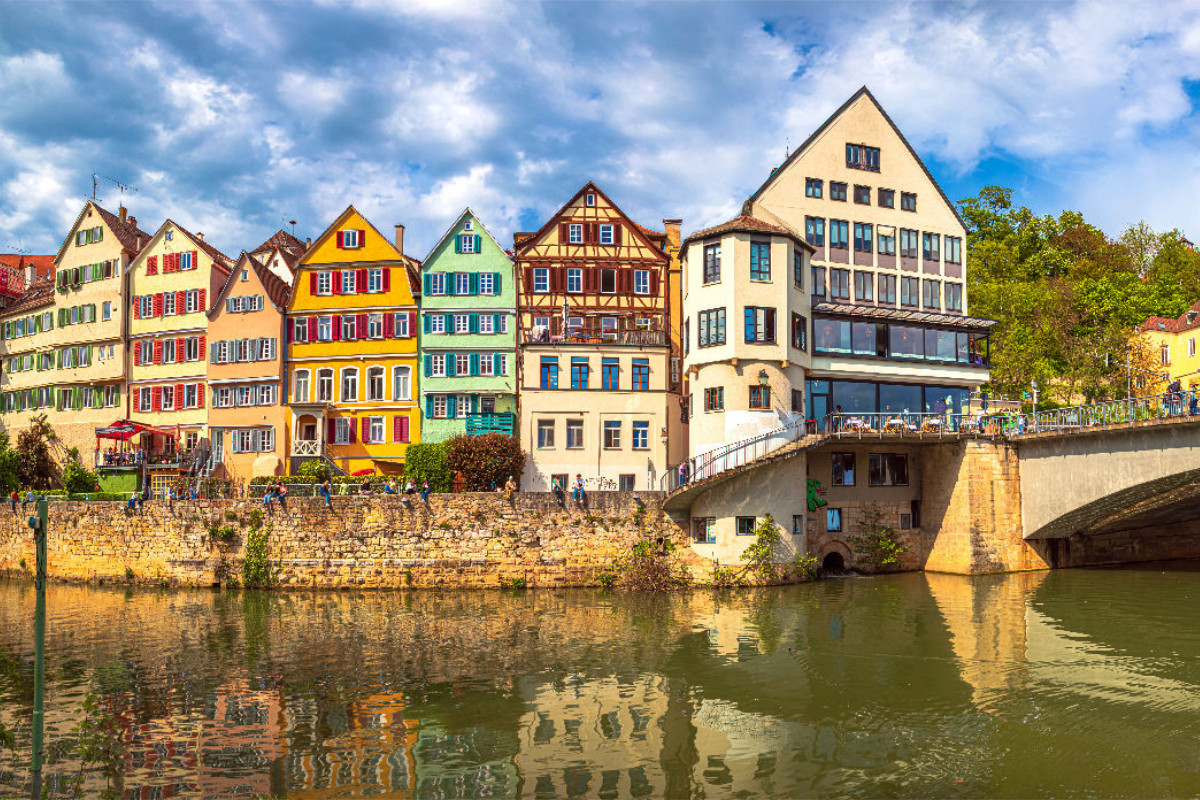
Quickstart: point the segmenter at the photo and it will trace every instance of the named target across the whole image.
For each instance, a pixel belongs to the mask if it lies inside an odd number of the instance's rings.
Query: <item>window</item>
[[[901,209],[907,211],[915,212],[917,199],[915,193],[907,193],[901,192]]]
[[[119,400],[119,387],[114,385],[109,385],[104,387],[104,407],[112,407],[116,406]]]
[[[1196,342],[1194,337],[1188,339],[1188,354],[1190,358],[1196,355]],[[947,289],[951,288],[948,284]]]
[[[384,416],[371,416],[363,418],[363,443],[386,443],[386,438],[384,420]]]
[[[351,314],[341,315],[340,321],[341,329],[340,339],[344,340],[356,340],[357,324],[356,315]]]
[[[404,400],[411,399],[411,371],[409,367],[403,366],[398,366],[393,368],[393,400]]]
[[[193,313],[199,310],[199,290],[190,290],[185,293],[185,313]]]
[[[751,280],[769,281],[771,279],[770,248],[770,242],[750,242],[750,276]]]
[[[770,386],[765,386],[753,385],[749,387],[749,408],[755,410],[765,410],[770,408]]]
[[[368,319],[367,334],[369,339],[379,339],[383,338],[383,314],[379,313],[368,314]]]
[[[704,411],[724,411],[724,398],[723,387],[709,387],[704,390]]]
[[[342,242],[341,246],[344,248],[356,248],[360,246],[359,237],[359,231],[347,229],[340,232]]]
[[[812,282],[811,289],[811,293],[814,298],[824,299],[826,295],[826,281],[825,268],[815,266],[811,268],[811,278]]]
[[[566,420],[566,445],[567,449],[583,449],[584,445],[584,431],[583,420]]]
[[[791,389],[791,411],[797,413],[803,413],[805,409],[803,391],[796,389]]]
[[[150,340],[143,340],[140,344],[141,351],[140,358],[137,360],[142,364],[148,364],[153,363],[153,342]]]
[[[793,245],[793,275],[794,287],[797,289],[803,289],[803,279],[804,263],[802,250],[799,246]]]
[[[752,516],[738,516],[736,519],[736,536],[754,536],[756,527],[756,517]]]
[[[634,270],[634,294],[645,295],[650,293],[650,274],[649,270]]]
[[[533,271],[533,291],[537,293],[545,293],[549,292],[549,268],[535,268]]]
[[[352,270],[341,270],[338,277],[341,294],[355,294],[357,290],[356,271]]]
[[[901,306],[908,307],[918,307],[919,303],[919,278],[901,277]]]
[[[894,200],[895,194],[894,190],[881,188],[877,190],[878,198],[878,206],[886,208],[894,208]]]
[[[161,409],[166,411],[175,409],[175,395],[174,386],[170,385],[165,385],[160,388],[160,395]]]
[[[340,400],[343,402],[356,402],[358,399],[358,372],[357,368],[346,368],[342,370],[341,393]]]
[[[293,376],[293,400],[299,402],[304,403],[308,402],[310,389],[310,372],[307,370],[297,370]]]
[[[791,330],[791,339],[793,348],[803,351],[807,351],[807,321],[805,317],[793,312],[791,319],[792,323]]]
[[[442,314],[427,314],[426,319],[428,320],[430,333],[441,334],[446,333],[446,317]]]
[[[619,378],[620,372],[618,359],[614,358],[602,358],[602,389],[607,390],[615,391],[619,390]]]
[[[805,217],[805,237],[807,242],[815,247],[823,247],[825,243],[825,220],[821,218]]]
[[[957,237],[945,236],[945,258],[946,262],[954,264],[961,264],[961,246],[962,242],[961,238]]]
[[[716,519],[712,517],[705,518],[693,518],[693,539],[695,543],[708,544],[712,544],[716,542]]]
[[[719,242],[705,245],[703,251],[704,262],[703,273],[703,283],[708,284],[720,282],[721,278],[721,246]]]
[[[700,311],[698,315],[698,347],[705,347],[725,344],[725,308],[719,308]]]
[[[634,391],[649,391],[650,385],[650,368],[648,359],[638,359],[636,358],[632,360],[632,387]]]
[[[945,283],[945,311],[962,312],[962,288],[961,284],[949,283]],[[1196,355],[1193,352],[1188,355]]]
[[[619,421],[610,420],[604,422],[603,428],[604,434],[604,449],[620,449],[621,445],[621,431],[622,423]]]
[[[826,530],[829,532],[842,532],[842,518],[841,509],[835,508],[826,508]]]
[[[936,261],[940,260],[940,236],[937,234],[923,233],[922,244],[923,256],[925,261]]]
[[[871,453],[869,457],[869,486],[907,486],[909,482],[907,455],[890,453],[883,454]]]
[[[854,188],[854,203],[859,204],[870,205],[871,201],[871,190],[869,186],[855,185]]]
[[[631,424],[631,445],[633,450],[649,450],[649,421],[633,421]]]
[[[437,395],[432,397],[432,417],[440,419],[448,417],[448,405],[447,396],[443,395]]]
[[[585,357],[573,357],[571,360],[571,388],[574,390],[584,390],[588,389],[589,370],[588,359]]]
[[[366,379],[367,401],[381,401],[385,399],[385,369],[382,367],[371,367],[367,370]]]
[[[829,243],[831,248],[847,249],[849,246],[849,222],[842,220],[830,220],[829,229]]]
[[[368,270],[367,291],[371,293],[378,293],[383,291],[383,273],[381,268],[373,268]]]
[[[847,168],[875,171],[880,171],[880,152],[879,148],[864,146],[866,145],[846,144],[846,164]]]
[[[542,357],[540,365],[541,366],[540,377],[540,388],[545,389],[558,389],[558,363],[557,358],[551,357]]]
[[[832,461],[832,486],[855,486],[855,453],[832,453],[831,457]]]
[[[459,272],[453,274],[455,290],[455,294],[459,296],[466,296],[472,294],[471,289],[470,273]]]
[[[430,273],[428,276],[429,290],[429,294],[434,295],[446,295],[446,273]]]
[[[463,353],[454,355],[455,374],[459,376],[466,376],[471,374],[470,363],[470,355]]]
[[[839,269],[835,268],[830,270],[830,299],[835,300],[850,300],[850,271],[846,269]]]
[[[879,274],[877,283],[878,295],[878,302],[882,305],[894,306],[896,302],[896,277],[889,275]]]
[[[601,269],[601,292],[607,294],[614,294],[616,291],[617,277],[617,273],[615,269]]]
[[[334,444],[343,445],[351,443],[351,427],[354,420],[343,417],[339,417],[334,420]]]
[[[485,272],[478,274],[478,283],[479,293],[483,295],[493,295],[497,294],[496,289],[495,290],[497,273]]]
[[[927,280],[923,282],[923,307],[926,309],[931,309],[935,310],[940,308],[941,283],[938,281]]]
[[[553,449],[555,445],[555,420],[538,420],[537,426],[538,436],[537,440],[539,449]]]
[[[568,235],[569,243],[575,244],[579,244],[583,242],[583,224],[573,223],[568,225]]]
[[[600,245],[612,245],[614,242],[614,226],[611,224],[600,224],[599,229]]]
[[[162,363],[174,363],[177,361],[176,356],[176,340],[173,338],[166,338],[162,343]]]
[[[108,321],[111,319],[112,309],[112,305],[111,301],[105,301],[102,305],[102,321]]]
[[[856,252],[867,253],[871,253],[873,245],[873,228],[872,224],[854,223],[854,248]]]
[[[142,412],[150,412],[152,409],[152,389],[149,387],[141,387],[138,391],[138,409]]]
[[[582,268],[567,268],[567,291],[571,293],[580,293],[583,291],[582,286]]]
[[[586,205],[589,207],[594,207],[596,204],[595,197],[595,193],[588,193],[586,196]]]
[[[854,272],[855,298],[857,302],[869,302],[873,301],[874,274],[869,272],[859,271]]]
[[[470,332],[470,319],[468,314],[458,314],[454,316],[454,334],[466,334]]]
[[[773,308],[746,306],[744,316],[744,339],[746,343],[775,343],[776,339],[775,328],[775,318],[776,310]]]
[[[823,180],[819,179],[805,178],[805,197],[820,199],[823,195]]]
[[[889,227],[885,228],[877,228],[877,252],[882,256],[895,256],[895,239],[894,228]],[[891,233],[884,233],[884,229],[890,232]]]
[[[831,200],[838,201],[846,201],[847,197],[847,184],[843,182],[836,182],[830,181],[830,194]]]
[[[320,369],[317,374],[317,402],[333,402],[333,369]]]

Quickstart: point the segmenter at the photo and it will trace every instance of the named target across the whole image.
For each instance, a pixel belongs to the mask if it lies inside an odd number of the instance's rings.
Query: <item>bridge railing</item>
[[[1033,418],[1032,423],[1025,432],[1048,432],[1067,433],[1091,428],[1140,423],[1197,415],[1197,394],[1192,391],[1185,391],[1103,402],[1039,412]]]
[[[991,438],[1002,435],[1010,435],[1018,431],[1020,424],[1019,417],[999,414],[986,415],[934,413],[883,412],[879,413],[845,413],[829,415],[823,427],[823,431],[836,438],[881,438],[894,437],[937,438],[971,436]]]
[[[810,429],[810,422],[800,417],[773,430],[732,443],[692,458],[665,473],[660,480],[661,489],[667,493],[691,483],[704,480],[731,469],[751,463],[786,445],[800,440]]]

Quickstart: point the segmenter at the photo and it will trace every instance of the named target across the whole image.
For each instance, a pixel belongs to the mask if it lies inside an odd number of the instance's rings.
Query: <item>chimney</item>
[[[122,204],[119,208],[119,219],[121,223],[126,223],[127,217],[127,209]]]
[[[682,219],[664,219],[663,223],[667,238],[668,247],[679,249],[681,241],[681,229]]]
[[[37,280],[38,276],[36,267],[32,261],[26,265],[24,270],[25,274],[25,289],[27,289],[33,285]]]
[[[204,239],[204,233],[198,231],[196,234],[197,238],[199,238],[202,242]]]
[[[136,228],[137,224],[137,219],[135,216],[129,215],[126,220],[128,225]]]
[[[306,238],[305,243],[306,247],[311,247],[311,243],[312,241],[310,237]]]
[[[395,246],[398,252],[400,252],[403,256],[404,250],[404,238],[405,226],[401,224],[395,224]]]

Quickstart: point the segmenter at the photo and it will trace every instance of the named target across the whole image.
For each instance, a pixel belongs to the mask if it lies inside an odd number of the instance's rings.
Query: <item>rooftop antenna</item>
[[[785,137],[785,162],[790,156],[790,137]]]
[[[116,179],[93,172],[92,177],[93,186],[92,201],[96,202],[98,191],[98,181],[101,179],[108,181],[116,185],[121,190],[122,200],[123,195],[126,190],[136,193],[138,189]]]
[[[13,245],[12,243],[4,245],[5,252],[18,253],[24,255],[30,255],[32,251],[19,245]]]

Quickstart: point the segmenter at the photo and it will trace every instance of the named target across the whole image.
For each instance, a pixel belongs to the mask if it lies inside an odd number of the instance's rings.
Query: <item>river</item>
[[[54,791],[67,791],[76,780],[87,797],[510,797],[1157,797],[1200,794],[1200,625],[1200,571],[1150,566],[971,578],[918,574],[843,579],[769,590],[652,596],[605,592],[261,593],[53,586],[48,589],[47,702],[48,782]],[[16,733],[17,751],[0,750],[0,794],[19,791],[27,779],[34,594],[30,582],[0,581],[0,723]],[[78,737],[85,704],[98,732]],[[78,743],[92,747],[94,759],[81,766]]]

